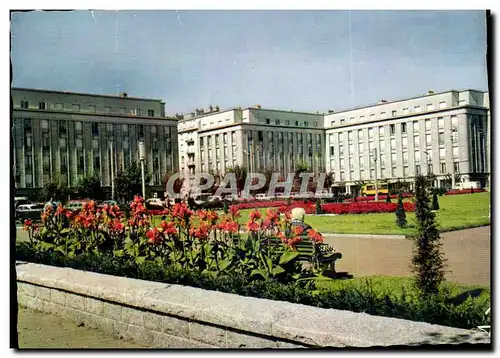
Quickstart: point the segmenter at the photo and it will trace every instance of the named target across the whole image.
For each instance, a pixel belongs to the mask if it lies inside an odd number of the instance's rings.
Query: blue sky
[[[130,96],[159,98],[165,100],[167,115],[213,104],[222,108],[260,104],[265,108],[291,109],[298,111],[324,112],[371,104],[381,99],[392,100],[419,95],[430,89],[437,91],[467,88],[487,90],[485,16],[483,11],[314,11],[95,11],[93,15],[90,11],[15,13],[11,19],[13,86],[106,94],[117,94],[119,90],[128,92]]]

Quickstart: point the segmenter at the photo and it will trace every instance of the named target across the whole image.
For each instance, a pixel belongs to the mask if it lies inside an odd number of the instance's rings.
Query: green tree
[[[114,181],[115,183],[115,191],[117,198],[121,201],[127,201],[132,199],[134,195],[138,195],[142,196],[142,186],[141,167],[134,161],[127,169],[121,168],[117,174]],[[149,174],[145,167],[145,183],[147,184],[151,179],[151,174]]]
[[[234,173],[236,178],[236,183],[238,194],[239,196],[244,188],[247,175],[248,171],[246,167],[237,165],[236,165],[232,167],[228,167],[226,170],[226,173]]]
[[[432,200],[431,210],[439,210],[439,206],[438,197],[436,192],[434,192]]]
[[[88,175],[80,179],[75,189],[75,192],[78,198],[88,198],[96,200],[102,199],[102,193],[101,182],[99,176],[95,174],[91,175]]]
[[[55,201],[59,201],[65,204],[72,190],[67,186],[66,182],[62,181],[59,179],[54,179],[47,182],[43,187],[40,193],[41,200],[46,201],[52,200]]]
[[[331,172],[326,173],[324,184],[324,187],[328,190],[329,194],[331,191],[331,187],[334,183],[335,179],[335,173],[331,171]]]
[[[435,220],[435,214],[429,209],[429,198],[427,194],[428,181],[421,175],[416,178],[415,185],[415,196],[416,204],[415,213],[418,233],[414,239],[414,244],[412,262],[412,268],[416,279],[415,284],[420,293],[426,296],[434,295],[439,292],[440,285],[444,279],[444,258],[441,249],[442,244]]]
[[[403,205],[403,198],[402,193],[400,193],[398,199],[398,205],[395,215],[396,213],[396,225],[402,228],[406,227],[407,223],[406,214]]]
[[[388,192],[386,197],[386,201],[387,203],[391,203],[391,201],[390,192]]]

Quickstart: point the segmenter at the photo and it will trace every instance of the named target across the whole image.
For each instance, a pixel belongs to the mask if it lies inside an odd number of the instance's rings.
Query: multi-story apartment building
[[[356,181],[380,179],[395,180],[404,180],[413,179],[415,175],[433,173],[437,179],[436,185],[442,185],[446,179],[460,172],[462,180],[478,181],[484,186],[489,186],[490,160],[490,121],[488,93],[474,90],[452,91],[437,93],[429,92],[425,95],[413,98],[389,102],[382,100],[376,105],[327,114],[323,117],[326,137],[326,170],[334,172],[336,182],[349,192]]]
[[[55,178],[65,181],[70,186],[75,186],[84,175],[94,173],[99,174],[104,190],[110,190],[113,174],[122,168],[126,168],[132,161],[138,161],[138,141],[145,141],[146,155],[145,165],[152,178],[149,184],[155,190],[163,192],[162,178],[165,173],[178,170],[177,141],[177,120],[165,117],[165,104],[160,100],[128,97],[126,93],[115,96],[65,92],[33,89],[12,88],[14,169],[17,194],[27,194],[40,188],[48,181]]]
[[[179,121],[179,149],[180,171],[193,182],[195,173],[218,172],[224,175],[226,168],[241,165],[255,172],[270,168],[282,173],[293,172],[300,161],[306,162],[315,172],[324,170],[324,151],[325,147],[323,123],[323,115],[319,114],[267,109],[256,106],[248,108],[236,108],[220,111],[218,107],[211,107],[207,110],[198,109],[194,112],[183,116]]]

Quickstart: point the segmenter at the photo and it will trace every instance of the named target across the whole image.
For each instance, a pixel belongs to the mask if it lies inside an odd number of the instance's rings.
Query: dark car
[[[29,219],[30,220],[37,221],[41,220],[41,216],[44,209],[44,204],[22,204],[24,205],[19,205],[17,209],[16,210],[16,219],[22,222],[25,220]]]

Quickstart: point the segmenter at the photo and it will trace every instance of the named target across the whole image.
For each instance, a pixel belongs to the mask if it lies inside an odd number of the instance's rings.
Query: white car
[[[209,196],[207,201],[210,202],[221,201],[222,199],[222,197],[218,196]]]
[[[267,200],[272,199],[266,194],[260,193],[262,194],[256,194],[255,197],[256,200]]]
[[[145,203],[152,206],[163,207],[164,207],[164,201],[163,201],[159,198],[150,198],[145,201]]]

